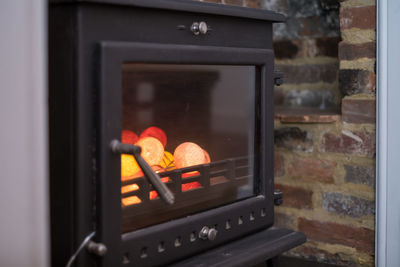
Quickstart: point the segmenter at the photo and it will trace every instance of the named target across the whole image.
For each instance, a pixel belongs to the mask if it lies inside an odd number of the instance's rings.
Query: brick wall
[[[284,85],[275,90],[275,104],[287,107],[310,107],[322,110],[338,108],[342,97],[338,87],[338,44],[340,40],[339,19],[339,2],[335,0],[265,0],[263,7],[283,13],[287,15],[286,23],[274,25],[274,45],[277,68],[283,71],[285,76]]]
[[[341,40],[338,45],[338,88],[343,96],[341,100],[341,116],[330,116],[324,120],[314,120],[313,125],[304,119],[285,120],[280,117],[275,121],[275,183],[284,193],[284,204],[277,208],[276,225],[286,227],[304,232],[308,238],[308,243],[289,252],[291,256],[306,258],[311,260],[347,266],[374,266],[375,204],[375,57],[375,1],[365,0],[340,0],[340,34]]]
[[[304,232],[308,238],[307,243],[288,252],[288,255],[316,261],[346,266],[374,266],[375,204],[375,53],[376,42],[375,1],[370,0],[206,0],[213,2],[259,8],[267,8],[287,14],[288,18],[287,23],[276,25],[274,29],[274,45],[276,56],[276,64],[285,74],[285,85],[276,89],[276,105],[286,107],[312,107],[313,112],[302,115],[296,110],[287,114],[276,114],[275,125],[275,186],[284,192],[284,204],[276,209],[276,226],[288,228]],[[337,114],[325,113],[321,110],[339,107]]]
[[[275,102],[277,106],[292,107],[310,107],[324,110],[339,109],[342,95],[338,87],[338,44],[340,40],[339,19],[339,2],[335,0],[202,0],[205,2],[209,2],[236,5],[254,8],[264,8],[282,13],[288,16],[286,23],[274,25],[274,45],[277,68],[285,73],[284,84],[275,90]]]

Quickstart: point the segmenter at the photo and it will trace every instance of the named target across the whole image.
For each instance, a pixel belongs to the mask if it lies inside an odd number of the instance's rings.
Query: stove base
[[[288,250],[306,242],[306,236],[301,233],[286,229],[271,228],[266,230],[259,232],[223,246],[221,246],[211,250],[171,265],[171,267],[228,267],[236,267],[251,266],[268,260],[275,257]]]

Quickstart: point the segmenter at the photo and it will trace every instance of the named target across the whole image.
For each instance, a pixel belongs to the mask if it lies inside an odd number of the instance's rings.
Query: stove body
[[[79,266],[165,266],[272,227],[274,215],[273,164],[273,98],[274,74],[272,42],[272,23],[283,20],[282,16],[273,12],[187,1],[100,0],[82,1],[54,1],[49,4],[50,123],[52,260],[54,266],[64,265],[87,235],[95,231],[94,241],[107,247],[107,254],[99,256],[83,250],[76,259]],[[164,166],[159,175],[175,198],[175,204],[169,205],[162,200],[143,174],[129,179],[121,178],[123,158],[111,150],[110,145],[113,140],[121,140],[121,132],[127,129],[138,134],[150,126],[158,126],[167,133],[168,141],[164,148],[175,155],[175,166],[171,169]],[[205,163],[178,167],[174,149],[184,142],[198,143],[209,155]],[[132,188],[122,192],[120,188]]]

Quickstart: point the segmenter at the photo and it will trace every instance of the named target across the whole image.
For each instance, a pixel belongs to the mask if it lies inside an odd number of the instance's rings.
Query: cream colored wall
[[[31,266],[44,267],[49,265],[49,229],[48,210],[47,117],[46,59],[46,14],[46,0],[1,0],[0,5],[0,152],[0,266],[5,267],[10,266],[17,267]]]

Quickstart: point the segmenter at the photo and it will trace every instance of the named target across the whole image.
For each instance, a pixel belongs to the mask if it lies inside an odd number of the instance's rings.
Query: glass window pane
[[[158,195],[147,182],[132,156],[121,155],[121,166],[123,222],[123,232],[130,231],[219,206],[253,196],[255,192],[253,178],[257,169],[256,159],[258,154],[254,147],[258,141],[256,107],[256,84],[257,68],[252,66],[149,64],[127,63],[122,66],[123,93],[122,128],[122,142],[136,144],[142,147],[142,156],[167,185],[175,196],[177,202],[170,206],[162,202]]]

